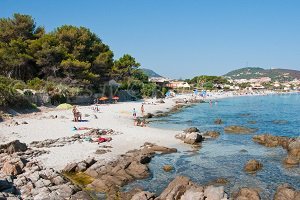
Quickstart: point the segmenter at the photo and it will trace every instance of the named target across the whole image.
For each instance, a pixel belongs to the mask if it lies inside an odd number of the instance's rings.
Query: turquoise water
[[[220,138],[213,140],[207,140],[202,143],[202,148],[195,152],[184,151],[174,154],[160,156],[156,156],[151,162],[149,166],[152,174],[150,178],[133,182],[125,188],[126,190],[135,187],[141,187],[146,190],[160,194],[162,191],[175,176],[180,175],[187,176],[200,185],[208,184],[219,178],[225,178],[230,182],[225,187],[227,193],[231,193],[241,187],[250,187],[259,188],[262,199],[270,199],[273,197],[276,187],[282,183],[288,183],[300,190],[300,171],[299,167],[286,169],[282,164],[282,160],[286,155],[286,151],[281,148],[267,148],[257,144],[252,141],[252,135],[243,135],[225,134],[223,130],[226,125],[242,125],[253,128],[259,129],[255,134],[261,134],[268,133],[279,136],[287,136],[296,137],[300,136],[300,94],[289,95],[278,95],[246,97],[231,98],[218,100],[217,104],[211,106],[207,103],[200,104],[187,108],[180,112],[167,117],[157,119],[152,122],[151,126],[166,129],[170,129],[181,130],[188,127],[194,126],[198,127],[201,131],[212,130],[216,130],[221,132]],[[245,173],[243,170],[244,164],[250,159],[257,159],[263,163],[263,169],[253,175]],[[176,169],[171,172],[167,173],[162,170],[162,167],[167,164],[171,164]],[[221,118],[225,123],[221,125],[215,125],[213,121],[217,118]],[[278,124],[274,123],[273,120],[283,120]],[[250,124],[249,121],[256,121],[256,124]]]

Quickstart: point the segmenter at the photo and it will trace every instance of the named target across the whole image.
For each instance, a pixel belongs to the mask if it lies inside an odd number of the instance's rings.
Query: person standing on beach
[[[136,118],[136,111],[134,107],[133,110],[133,117]]]
[[[144,106],[142,103],[141,110],[142,116],[144,116],[144,111],[145,113]]]

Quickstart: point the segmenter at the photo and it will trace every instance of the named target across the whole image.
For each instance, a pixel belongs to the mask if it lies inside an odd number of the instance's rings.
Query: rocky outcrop
[[[253,133],[257,131],[257,129],[250,128],[242,126],[238,126],[234,125],[235,126],[228,126],[224,128],[225,133],[238,134],[248,134]]]
[[[0,145],[0,153],[3,153],[12,154],[16,152],[23,152],[27,150],[27,145],[25,143],[21,143],[19,140],[15,140],[15,141],[10,142],[6,144]]]
[[[224,191],[224,187],[222,186],[219,187],[209,186],[206,187],[200,186],[192,182],[189,178],[181,176],[177,176],[172,182],[170,182],[166,189],[165,189],[157,199],[161,200],[170,199],[175,199],[188,200],[193,199],[202,200],[206,199],[215,200],[223,200],[227,199],[227,195]]]
[[[27,148],[26,144],[16,141],[1,146],[4,153],[0,153],[0,177],[6,177],[0,180],[0,199],[68,199],[72,198],[72,196],[81,190],[67,180],[58,172],[52,169],[44,168],[42,164],[36,161],[35,157],[44,153],[46,151],[34,150]]]
[[[88,176],[93,178],[91,183],[81,186],[93,191],[103,192],[112,198],[122,186],[137,179],[142,179],[147,178],[150,174],[149,169],[147,164],[150,162],[152,157],[157,153],[169,153],[176,152],[176,149],[164,147],[149,143],[145,143],[140,150],[132,150],[121,156],[116,160],[109,162],[103,160],[99,160],[96,162],[90,162],[84,161],[77,163],[72,163],[66,166],[63,173],[83,173]],[[140,197],[141,193],[134,198]],[[153,198],[150,194],[149,199]],[[80,166],[84,164],[82,163],[86,164],[82,167]]]
[[[245,164],[244,169],[245,171],[250,173],[254,173],[261,169],[263,166],[259,161],[255,160],[250,160]]]
[[[274,200],[299,200],[300,198],[300,191],[295,190],[295,189],[287,184],[284,184],[278,187],[274,196]]]
[[[233,195],[235,200],[259,200],[261,199],[259,194],[256,190],[249,188],[242,188],[236,193],[238,194]]]
[[[286,149],[288,154],[286,158],[283,159],[283,163],[289,167],[298,166],[300,162],[300,139],[298,138],[293,138],[278,136],[273,136],[269,134],[265,134],[263,135],[257,135],[253,137],[253,141],[258,143],[267,147],[277,147],[281,146],[282,148]]]

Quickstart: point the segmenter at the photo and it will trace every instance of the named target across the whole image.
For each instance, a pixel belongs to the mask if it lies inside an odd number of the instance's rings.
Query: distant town
[[[219,77],[215,76],[200,76],[196,78],[183,80],[172,79],[160,76],[150,77],[149,75],[149,81],[161,86],[162,87],[166,87],[172,89],[181,89],[185,90],[200,89],[223,90],[246,90],[250,91],[255,90],[267,90],[300,91],[300,79],[297,77],[300,73],[300,72],[293,70],[294,73],[298,72],[296,77],[289,73],[283,73],[279,74],[275,77],[264,76],[263,77],[264,73],[257,72],[251,73],[250,70],[257,69],[261,68],[247,68],[247,72],[240,72],[236,74],[230,74],[233,72],[227,73],[232,75],[227,76],[227,74]],[[250,78],[254,76],[260,76],[256,78]],[[242,78],[246,76],[249,78]],[[192,79],[196,79],[197,81]]]

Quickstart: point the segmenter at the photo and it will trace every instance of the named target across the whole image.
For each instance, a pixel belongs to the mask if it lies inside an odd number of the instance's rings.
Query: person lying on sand
[[[94,128],[84,127],[78,127],[78,128],[74,126],[73,129],[74,131],[77,130],[75,131],[80,130],[90,130]]]

